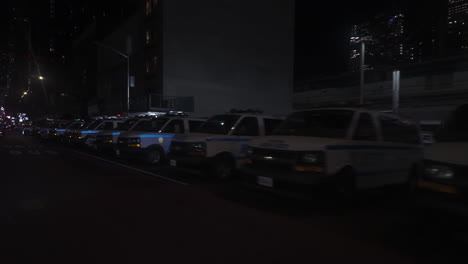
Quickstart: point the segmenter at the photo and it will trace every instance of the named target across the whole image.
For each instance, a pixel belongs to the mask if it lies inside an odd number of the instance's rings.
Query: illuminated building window
[[[152,12],[152,0],[146,0],[146,15],[150,15]]]
[[[146,30],[146,43],[147,45],[151,43],[151,32],[150,30]]]

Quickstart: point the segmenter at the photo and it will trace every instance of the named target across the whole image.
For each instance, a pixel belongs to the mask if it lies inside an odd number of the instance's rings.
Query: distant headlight
[[[309,152],[311,153],[306,153],[302,155],[301,160],[302,163],[309,164],[322,164],[324,161],[324,154],[321,152]]]
[[[427,165],[425,168],[425,174],[426,176],[431,178],[446,179],[451,179],[454,177],[454,173],[455,174],[453,169],[447,166],[437,165]]]

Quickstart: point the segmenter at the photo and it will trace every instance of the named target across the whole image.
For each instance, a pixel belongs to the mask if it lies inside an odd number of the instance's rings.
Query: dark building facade
[[[140,0],[137,12],[104,37],[101,46],[98,50],[97,85],[97,93],[89,108],[91,114],[113,114],[127,112],[127,76],[130,76],[130,112],[180,110],[206,115],[228,111],[233,108],[241,109],[256,108],[272,113],[288,113],[291,108],[290,98],[293,86],[294,28],[294,2],[287,0],[278,0],[273,2],[265,0],[249,1],[223,1],[207,0],[202,3],[189,0],[172,0],[168,1]],[[126,56],[130,61],[128,74]],[[265,5],[271,5],[270,9],[265,9]]]
[[[468,53],[468,0],[448,0],[448,14],[447,18],[448,32],[447,30],[449,45],[449,55],[455,55],[464,54]]]

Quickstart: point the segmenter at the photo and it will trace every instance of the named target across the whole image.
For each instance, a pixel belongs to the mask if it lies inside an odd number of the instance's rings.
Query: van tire
[[[345,168],[337,174],[336,177],[337,182],[336,183],[336,189],[337,191],[341,196],[345,198],[349,198],[355,196],[356,190],[356,179],[354,171],[350,168]]]
[[[148,164],[155,165],[161,165],[162,162],[164,158],[164,154],[162,150],[157,148],[153,148],[148,150],[145,156],[145,160]]]
[[[211,176],[219,180],[224,181],[228,180],[233,178],[235,167],[235,163],[232,159],[232,158],[226,155],[222,155],[215,158],[211,166],[210,167],[210,172]]]
[[[421,172],[418,165],[413,165],[409,171],[408,173],[409,173],[408,179],[405,185],[405,190],[410,196],[415,194],[417,192],[418,186],[418,182],[421,176]]]

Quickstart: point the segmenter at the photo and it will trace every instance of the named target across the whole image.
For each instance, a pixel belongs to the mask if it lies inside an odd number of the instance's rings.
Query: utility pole
[[[400,91],[400,71],[398,70],[394,70],[393,73],[393,88],[392,92],[393,98],[393,112],[396,114],[400,113],[399,112]]]
[[[363,40],[361,40],[361,52],[360,71],[360,105],[363,105],[364,103],[364,91],[365,73],[365,41]]]

